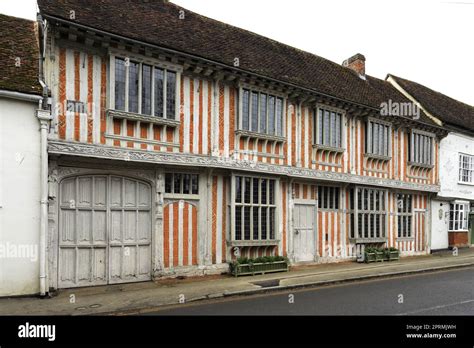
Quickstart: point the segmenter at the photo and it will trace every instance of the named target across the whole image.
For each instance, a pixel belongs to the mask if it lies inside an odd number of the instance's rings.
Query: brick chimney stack
[[[362,54],[358,53],[357,54],[345,60],[342,65],[351,69],[358,73],[361,77],[365,77],[365,58]]]

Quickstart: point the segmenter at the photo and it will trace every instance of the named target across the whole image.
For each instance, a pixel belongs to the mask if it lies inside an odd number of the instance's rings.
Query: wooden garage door
[[[59,244],[59,288],[150,280],[151,266],[151,189],[149,185],[140,181],[123,177],[95,175],[96,176],[81,176],[67,179],[61,182],[60,191]]]

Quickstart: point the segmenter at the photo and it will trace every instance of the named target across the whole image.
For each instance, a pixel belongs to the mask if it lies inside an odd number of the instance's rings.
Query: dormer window
[[[239,130],[242,131],[256,133],[268,136],[280,137],[284,137],[284,101],[283,97],[278,96],[254,90],[243,88],[241,91],[241,102],[239,126]]]

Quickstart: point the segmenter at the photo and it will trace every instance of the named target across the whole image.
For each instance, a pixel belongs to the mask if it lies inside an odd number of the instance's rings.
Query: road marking
[[[405,312],[406,313],[396,314],[399,315],[411,315],[417,313],[425,312],[428,311],[433,310],[450,307],[468,303],[470,303],[474,302],[474,299],[470,299],[472,300],[467,300],[454,303],[450,304],[440,305],[432,307],[425,308],[413,311]]]

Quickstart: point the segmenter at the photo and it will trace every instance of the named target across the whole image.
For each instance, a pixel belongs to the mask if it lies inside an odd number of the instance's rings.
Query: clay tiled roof
[[[42,90],[38,80],[38,63],[39,51],[35,26],[35,22],[24,19],[7,16],[0,13],[0,90],[5,90],[40,95]]]
[[[358,74],[350,69],[323,58],[242,29],[184,10],[184,19],[179,18],[181,7],[161,0],[38,0],[40,11],[46,15],[68,20],[72,10],[76,16],[73,22],[124,37],[180,51],[233,67],[234,59],[239,58],[240,68],[247,71],[352,102],[378,108],[381,97],[366,80],[361,79]]]
[[[393,75],[389,75],[409,94],[419,102],[429,113],[438,118],[445,123],[466,129],[474,132],[474,107],[456,100],[422,85]]]
[[[37,0],[41,14],[73,22],[109,33],[186,53],[233,67],[235,57],[239,59],[239,68],[255,74],[295,85],[347,101],[379,109],[382,102],[393,101],[410,102],[388,82],[369,76],[364,79],[352,70],[314,54],[300,50],[265,37],[203,16],[166,1],[160,0]],[[436,125],[423,113],[421,121],[431,125]],[[184,10],[184,19],[180,19],[180,10]],[[75,19],[70,19],[70,14],[74,13]]]

